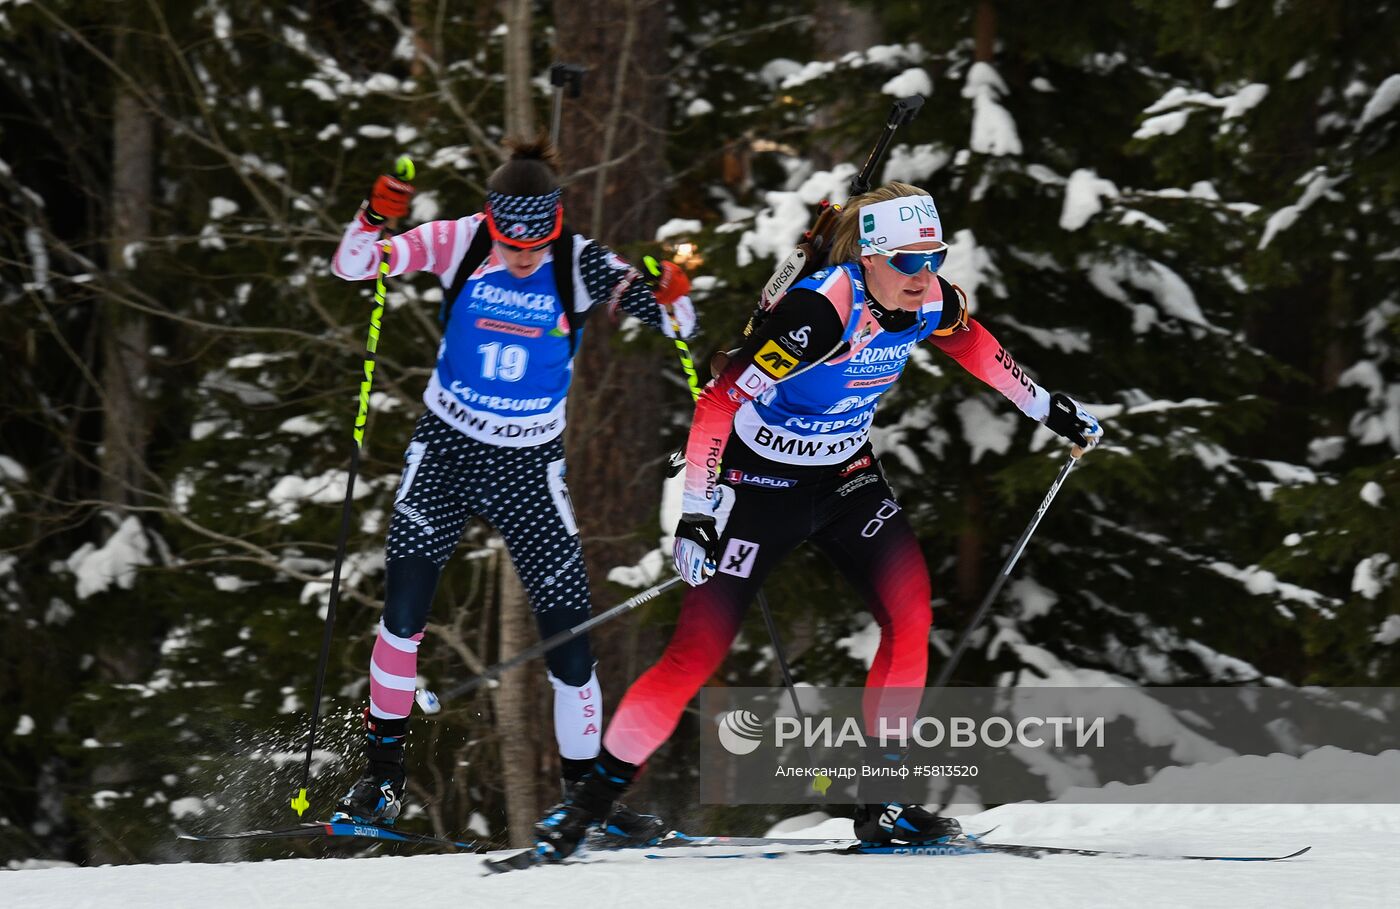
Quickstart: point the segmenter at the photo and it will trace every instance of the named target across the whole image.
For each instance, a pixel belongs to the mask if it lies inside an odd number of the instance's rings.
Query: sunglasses
[[[524,246],[504,240],[496,239],[495,242],[507,249],[519,252],[535,252],[545,250],[550,246],[552,241],[547,241],[528,246]]]
[[[945,246],[940,249],[929,251],[891,251],[873,247],[868,250],[868,254],[880,255],[886,258],[891,268],[905,276],[915,276],[925,267],[931,273],[936,274],[946,259],[949,249]]]

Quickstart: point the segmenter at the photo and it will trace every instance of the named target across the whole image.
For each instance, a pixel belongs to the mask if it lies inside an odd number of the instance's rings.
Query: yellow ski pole
[[[390,244],[383,240],[381,260],[377,277],[359,396],[359,406],[352,434],[354,440],[333,570],[321,645],[316,673],[311,720],[301,783],[298,793],[291,801],[291,806],[300,817],[309,806],[308,793],[310,771],[339,594],[341,572],[344,561],[353,509],[353,491],[359,469],[382,319],[387,292],[384,280],[390,270]],[[411,181],[415,174],[414,164],[406,154],[395,161],[395,174],[402,180]]]
[[[684,372],[693,401],[698,399],[701,389],[691,353],[688,345],[682,337],[678,321],[668,309],[666,314],[675,336],[673,340]],[[643,259],[643,264],[652,279],[658,281],[661,277],[661,267],[657,259],[650,255],[645,255]]]

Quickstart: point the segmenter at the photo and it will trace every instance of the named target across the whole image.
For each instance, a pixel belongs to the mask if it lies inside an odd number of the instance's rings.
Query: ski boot
[[[598,846],[605,848],[654,845],[669,831],[665,822],[660,816],[640,813],[617,801],[607,816],[598,839]]]
[[[956,819],[942,817],[916,805],[888,802],[876,804],[861,804],[856,807],[854,815],[854,834],[861,842],[884,845],[893,844],[918,844],[938,842],[961,834],[962,828]]]
[[[366,771],[338,803],[331,817],[332,822],[349,822],[387,827],[393,826],[403,807],[402,799],[406,783],[404,764],[404,741],[407,729],[408,718],[386,719],[371,716],[365,712],[366,742],[364,750],[368,763]]]
[[[616,801],[629,785],[638,767],[614,758],[605,751],[584,778],[569,786],[563,801],[548,812],[534,827],[537,854],[550,861],[558,861],[573,854],[590,831],[603,825],[612,817]]]

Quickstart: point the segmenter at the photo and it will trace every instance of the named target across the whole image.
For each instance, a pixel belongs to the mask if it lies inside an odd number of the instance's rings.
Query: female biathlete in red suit
[[[798,283],[699,399],[687,447],[683,516],[677,529],[674,556],[677,570],[692,588],[685,597],[675,632],[660,660],[629,688],[605,733],[602,753],[581,787],[535,826],[540,850],[547,857],[566,857],[628,785],[641,765],[672,733],[687,703],[720,665],[762,580],[787,553],[806,539],[816,544],[861,593],[881,628],[880,644],[867,676],[866,718],[916,713],[917,699],[888,690],[924,688],[931,615],[928,572],[915,535],[885,479],[867,438],[879,397],[897,381],[916,343],[927,341],[1061,436],[1087,449],[1102,435],[1097,420],[1064,394],[1049,394],[1031,379],[980,323],[968,318],[958,290],[936,274],[948,252],[933,199],[913,186],[894,182],[850,201],[835,234],[831,266]],[[916,806],[882,802],[857,806],[854,833],[867,842],[921,842],[955,834],[959,823]]]

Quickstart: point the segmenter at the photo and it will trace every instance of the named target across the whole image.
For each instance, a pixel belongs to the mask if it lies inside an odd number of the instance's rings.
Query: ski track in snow
[[[1243,907],[1247,908],[1400,907],[1400,806],[1230,805],[1057,805],[1007,805],[962,819],[969,830],[1001,825],[987,840],[1163,853],[1281,854],[1311,844],[1312,853],[1279,863],[1192,862],[1059,856],[1036,859],[994,855],[951,857],[793,856],[772,860],[647,860],[643,851],[608,854],[599,864],[542,868],[500,875],[485,875],[480,855],[456,854],[222,864],[190,863],[12,871],[2,875],[6,906],[82,908],[87,907],[306,907],[357,895],[381,895],[420,909],[486,906],[637,909],[689,906],[850,907],[896,903],[926,906],[1025,907]],[[849,836],[849,822],[833,819],[811,829],[784,833],[795,836]],[[214,854],[206,847],[187,843],[190,857]]]

